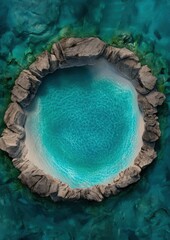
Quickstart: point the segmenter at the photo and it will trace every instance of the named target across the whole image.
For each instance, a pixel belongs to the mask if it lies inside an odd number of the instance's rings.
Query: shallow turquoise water
[[[29,138],[29,149],[32,153],[29,158],[34,160],[38,151],[39,165],[44,165],[44,169],[48,168],[48,173],[58,178],[67,183],[72,187],[87,187],[107,182],[118,174],[122,170],[131,165],[140,148],[141,136],[139,141],[140,114],[137,103],[137,98],[135,90],[128,80],[122,78],[114,72],[110,66],[104,62],[90,67],[82,67],[69,69],[59,70],[53,75],[48,77],[44,80],[38,96],[34,103],[34,107],[31,107],[32,111],[28,112],[27,123],[27,134]],[[34,147],[35,151],[32,151]]]
[[[109,198],[100,204],[87,203],[83,202],[77,203],[62,203],[54,204],[33,194],[16,179],[19,173],[12,165],[10,160],[1,151],[0,161],[0,240],[12,239],[17,240],[68,240],[72,239],[81,240],[170,240],[170,207],[169,203],[170,189],[170,163],[169,159],[170,153],[169,143],[170,139],[170,87],[169,64],[165,64],[165,60],[170,61],[170,31],[169,24],[170,0],[164,0],[92,0],[45,0],[41,1],[33,0],[0,0],[0,106],[0,128],[2,129],[2,123],[3,115],[9,101],[9,93],[19,72],[33,61],[35,56],[45,49],[50,46],[51,42],[62,36],[71,36],[73,31],[75,36],[97,36],[111,43],[114,36],[123,33],[130,34],[130,37],[117,42],[128,43],[128,47],[143,52],[145,61],[150,65],[157,76],[166,94],[167,99],[163,109],[159,111],[162,133],[161,141],[157,144],[158,158],[144,173],[140,182],[136,184],[119,196]]]

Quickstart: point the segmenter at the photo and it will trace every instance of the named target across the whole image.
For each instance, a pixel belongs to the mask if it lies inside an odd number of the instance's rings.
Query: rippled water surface
[[[125,45],[137,52],[143,63],[147,63],[151,67],[158,78],[158,86],[160,90],[165,92],[167,98],[163,108],[159,110],[162,133],[161,139],[157,145],[158,157],[154,164],[145,171],[140,182],[118,196],[110,198],[99,204],[82,202],[76,203],[59,203],[55,204],[47,200],[34,195],[17,180],[18,171],[14,169],[9,158],[1,152],[0,161],[0,240],[12,239],[17,240],[68,240],[72,239],[81,240],[106,240],[170,240],[170,209],[169,205],[170,187],[170,163],[169,158],[170,154],[169,141],[170,143],[169,98],[170,83],[169,85],[170,39],[169,19],[170,5],[170,0],[108,0],[45,0],[41,1],[33,0],[0,0],[0,125],[3,129],[3,115],[9,101],[9,94],[14,82],[20,71],[34,61],[36,55],[45,49],[50,49],[51,43],[64,36],[98,36],[104,40],[117,46]]]
[[[139,136],[140,122],[140,116],[137,101],[136,93],[129,81],[114,73],[112,65],[102,62],[90,67],[83,67],[60,70],[45,79],[33,107],[31,105],[31,111],[28,112],[27,124],[26,124],[29,149],[29,159],[35,161],[36,155],[38,159],[36,163],[41,167],[44,163],[44,169],[49,173],[67,183],[72,187],[87,187],[106,182],[110,179],[118,175],[120,171],[131,165],[140,150],[142,143],[142,136]]]

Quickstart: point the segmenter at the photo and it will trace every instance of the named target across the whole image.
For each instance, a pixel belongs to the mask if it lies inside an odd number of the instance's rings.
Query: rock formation
[[[28,186],[32,191],[42,196],[50,196],[53,201],[86,199],[100,202],[105,197],[118,194],[123,189],[136,182],[140,179],[141,170],[148,166],[157,156],[154,149],[155,143],[161,135],[157,114],[157,106],[162,105],[165,99],[165,95],[157,91],[155,87],[156,79],[152,74],[150,69],[146,66],[141,66],[138,57],[132,52],[125,48],[121,49],[109,46],[98,38],[66,38],[54,44],[50,54],[46,51],[41,54],[34,63],[31,64],[28,70],[23,70],[16,80],[12,91],[11,98],[11,102],[4,116],[4,121],[7,127],[3,132],[0,141],[0,149],[8,153],[11,158],[14,165],[21,172],[19,176],[22,182]],[[120,173],[110,184],[97,185],[89,188],[75,189],[70,188],[67,184],[46,174],[36,166],[30,160],[26,158],[25,134],[24,125],[26,120],[26,116],[24,108],[29,105],[36,94],[42,78],[60,68],[65,68],[93,64],[100,58],[105,58],[116,68],[119,73],[129,79],[133,84],[138,94],[138,103],[145,122],[145,130],[143,136],[143,147],[134,161],[134,164]]]

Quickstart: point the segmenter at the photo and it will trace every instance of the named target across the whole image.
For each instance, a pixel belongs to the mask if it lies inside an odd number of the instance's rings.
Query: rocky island
[[[109,46],[98,38],[65,38],[53,45],[50,53],[46,51],[41,54],[34,63],[31,64],[28,70],[23,70],[20,75],[16,80],[11,95],[11,102],[5,114],[4,119],[7,128],[4,130],[0,139],[0,149],[8,153],[11,158],[14,165],[21,172],[19,176],[22,182],[28,186],[32,191],[42,196],[50,196],[53,201],[86,199],[100,202],[105,197],[117,194],[125,188],[139,180],[141,171],[150,164],[156,158],[155,143],[159,138],[161,134],[157,114],[157,107],[163,104],[165,98],[164,94],[157,91],[156,86],[156,77],[153,76],[150,69],[146,65],[142,67],[139,59],[134,53],[125,48],[117,48]],[[35,96],[38,89],[43,79],[47,74],[52,73],[58,69],[77,66],[92,65],[100,58],[104,58],[114,66],[119,73],[131,81],[138,95],[138,104],[143,116],[145,124],[145,129],[143,135],[143,145],[138,155],[134,160],[133,165],[122,172],[108,184],[97,185],[87,188],[74,189],[60,180],[46,174],[40,169],[32,163],[31,159],[27,159],[27,147],[25,143],[26,134],[25,129],[26,114],[25,109],[31,102]]]

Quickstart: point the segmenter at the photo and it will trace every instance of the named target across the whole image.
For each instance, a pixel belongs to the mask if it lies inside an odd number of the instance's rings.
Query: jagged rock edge
[[[74,200],[85,199],[100,202],[106,197],[117,194],[124,189],[135,182],[139,181],[141,172],[144,168],[151,164],[156,157],[155,143],[159,138],[161,134],[157,115],[157,106],[162,105],[165,99],[165,95],[157,91],[155,86],[156,82],[156,78],[152,74],[150,69],[146,66],[141,66],[138,57],[132,52],[124,47],[122,49],[109,46],[98,38],[65,38],[53,45],[50,53],[46,51],[39,55],[34,63],[31,64],[28,70],[23,70],[16,80],[11,96],[11,102],[5,114],[4,119],[7,128],[4,130],[0,139],[0,149],[8,153],[12,160],[14,166],[21,171],[19,177],[22,182],[28,186],[32,191],[44,197],[50,196],[53,201],[57,202],[63,200]],[[26,158],[27,150],[25,144],[25,131],[24,126],[26,119],[25,109],[31,102],[35,96],[38,89],[42,81],[42,78],[60,68],[64,68],[94,64],[98,58],[105,58],[116,68],[119,73],[131,81],[135,88],[138,94],[138,104],[143,116],[145,123],[145,130],[143,136],[143,147],[134,161],[134,164],[121,172],[111,183],[98,185],[89,188],[73,189],[58,179],[46,174]]]

